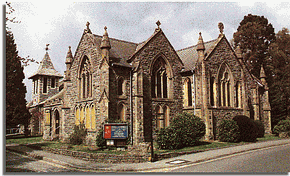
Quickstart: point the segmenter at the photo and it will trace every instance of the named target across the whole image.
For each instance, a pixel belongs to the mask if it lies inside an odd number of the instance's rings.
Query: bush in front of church
[[[102,129],[100,129],[96,137],[96,145],[102,149],[106,147],[106,141],[103,136],[103,134],[104,130]]]
[[[175,149],[180,148],[182,147],[181,143],[175,134],[173,128],[171,127],[166,127],[161,129],[160,129],[157,134],[157,141],[156,141],[160,149]]]
[[[76,125],[74,126],[74,130],[72,134],[70,135],[69,139],[69,143],[74,145],[78,145],[82,144],[85,139],[87,134],[87,130],[86,129],[85,124],[81,123],[82,124]]]
[[[249,118],[249,117],[242,115],[238,115],[233,118],[234,121],[236,121],[238,126],[239,126],[240,134],[240,139],[241,141],[250,142],[255,142],[258,136],[258,128],[254,120]]]
[[[285,119],[287,120],[282,120],[278,122],[278,123],[273,129],[273,133],[278,135],[282,133],[289,133],[290,135],[290,119]]]
[[[218,140],[222,142],[238,142],[240,138],[240,133],[239,128],[236,121],[233,120],[223,119],[220,123],[218,127]]]
[[[256,120],[254,121],[257,126],[258,133],[257,134],[257,138],[261,138],[264,137],[265,132],[265,128],[263,122],[260,121],[260,120]]]
[[[184,112],[185,113],[179,114],[170,121],[170,123],[169,127],[162,129],[158,132],[157,138],[157,142],[160,148],[169,149],[177,149],[185,147],[194,145],[197,142],[205,135],[205,125],[203,121],[198,117],[188,113]]]

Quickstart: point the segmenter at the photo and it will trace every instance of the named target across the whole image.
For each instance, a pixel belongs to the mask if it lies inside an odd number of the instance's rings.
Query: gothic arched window
[[[87,129],[91,129],[91,116],[90,107],[88,106],[86,106],[85,113],[86,123],[86,127]]]
[[[124,84],[123,86],[124,82],[124,80],[121,76],[118,80],[118,85],[117,89],[118,91],[118,95],[123,95],[124,91],[123,93],[124,90],[123,89]]]
[[[75,125],[79,125],[80,123],[80,110],[77,106],[75,112]]]
[[[152,71],[151,84],[151,88],[152,88],[151,92],[152,98],[168,98],[168,70],[167,70],[165,61],[160,56],[154,63]]]
[[[184,83],[184,106],[192,106],[192,91],[191,80],[188,78],[187,78]]]
[[[93,103],[91,106],[91,126],[92,130],[95,130],[96,128],[96,122],[95,111],[95,107]]]
[[[226,64],[223,64],[220,69],[219,73],[218,82],[218,92],[219,106],[226,106],[230,107],[233,106],[232,99],[233,95],[232,94],[234,86],[233,76],[231,74],[230,70]]]
[[[241,107],[241,94],[242,90],[241,92],[241,86],[240,82],[237,82],[235,87],[236,91],[235,89],[236,97],[236,107]]]
[[[84,56],[83,60],[82,61],[80,70],[79,75],[79,76],[80,98],[84,98],[91,97],[92,87],[92,80],[91,65],[89,60],[87,56]]]
[[[158,129],[164,128],[164,115],[163,110],[160,106],[156,106],[155,110],[157,123],[156,126],[157,124],[157,129],[160,130]]]
[[[164,113],[165,123],[165,127],[169,126],[170,122],[170,108],[167,106],[165,106],[164,109]]]

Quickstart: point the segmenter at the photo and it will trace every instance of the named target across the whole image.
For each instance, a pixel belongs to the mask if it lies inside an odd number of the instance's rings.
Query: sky
[[[19,56],[32,58],[39,62],[44,58],[46,44],[50,44],[48,52],[56,70],[64,75],[65,67],[65,61],[69,45],[72,48],[73,56],[88,21],[90,22],[90,28],[93,34],[103,35],[104,31],[104,26],[107,26],[109,37],[132,42],[139,43],[143,42],[153,34],[158,20],[161,22],[161,28],[172,45],[177,50],[197,44],[198,34],[201,31],[204,41],[214,40],[219,36],[218,22],[224,23],[224,32],[228,40],[231,40],[240,23],[246,15],[250,14],[262,16],[266,17],[275,29],[275,34],[284,27],[290,29],[290,3],[277,1],[265,2],[244,1],[242,2],[190,2],[186,1],[182,2],[121,2],[117,1],[113,2],[89,2],[49,1],[15,2],[11,1],[11,5],[16,11],[7,17],[14,18],[22,23],[8,23],[7,25],[13,32],[18,51]],[[24,82],[27,88],[26,98],[27,102],[31,101],[32,87],[32,81],[26,79],[36,72],[39,65],[35,63],[31,63],[24,68],[25,78]]]

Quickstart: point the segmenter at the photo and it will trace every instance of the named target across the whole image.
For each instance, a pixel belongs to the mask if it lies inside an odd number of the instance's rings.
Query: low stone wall
[[[58,154],[75,157],[78,158],[86,160],[90,160],[95,162],[106,163],[139,163],[148,161],[148,159],[149,155],[142,156],[134,154],[123,154],[125,155],[116,154],[96,153],[90,153],[78,151],[73,151],[65,149],[59,149],[45,148],[43,149],[53,153]]]

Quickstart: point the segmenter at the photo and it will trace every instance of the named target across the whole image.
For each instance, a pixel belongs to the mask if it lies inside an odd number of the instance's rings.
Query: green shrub
[[[200,118],[188,113],[182,113],[173,118],[171,122],[169,127],[162,129],[158,132],[157,141],[158,144],[160,148],[175,149],[182,148],[188,146],[194,145],[197,142],[204,136],[205,132],[205,125],[203,121]]]
[[[179,140],[174,132],[173,128],[169,127],[167,127],[160,129],[157,133],[157,141],[156,141],[160,149],[174,149],[181,148],[181,142],[179,142]]]
[[[257,137],[260,138],[264,137],[265,131],[264,125],[263,122],[262,122],[259,120],[255,120],[254,122],[256,123],[257,129],[258,132]]]
[[[284,120],[282,120],[278,122],[278,123],[273,129],[273,133],[275,134],[279,134],[283,132],[290,132],[290,120],[288,119]]]
[[[256,124],[253,119],[251,119],[246,116],[242,115],[239,115],[235,117],[234,116],[233,120],[236,121],[240,131],[240,140],[243,141],[248,142],[252,142],[256,141],[256,139],[258,135],[258,128]]]
[[[224,142],[238,142],[240,138],[240,133],[239,128],[236,121],[232,120],[223,120],[220,123],[219,127],[218,125],[218,140]]]
[[[82,124],[76,125],[74,126],[74,130],[72,134],[70,135],[69,139],[69,143],[74,145],[78,145],[82,144],[85,139],[87,134],[87,130],[86,129],[85,124],[81,123]]]
[[[106,146],[106,140],[104,139],[103,134],[104,130],[102,129],[100,129],[96,137],[96,145],[101,148],[105,148]]]

